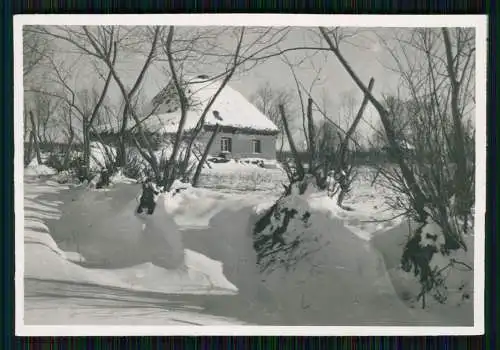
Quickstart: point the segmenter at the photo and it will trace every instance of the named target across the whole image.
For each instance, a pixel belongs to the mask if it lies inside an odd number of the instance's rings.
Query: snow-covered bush
[[[422,308],[426,308],[426,297],[429,293],[438,303],[445,303],[448,298],[448,291],[451,286],[447,278],[450,274],[452,270],[458,268],[467,271],[472,272],[473,268],[468,261],[463,260],[463,254],[456,250],[450,251],[447,246],[445,237],[442,233],[441,227],[430,216],[426,219],[426,223],[419,226],[409,238],[405,245],[401,260],[402,266],[402,270],[406,272],[412,272],[418,279],[420,283],[420,291],[417,296],[417,301],[421,301]],[[462,254],[462,259],[457,257]]]
[[[36,158],[34,158],[28,165],[23,172],[28,175],[41,176],[53,175],[57,173],[58,172],[54,169],[43,164],[39,164]]]
[[[307,201],[307,195],[316,190],[313,177],[306,177],[304,181],[295,183],[288,187],[284,195],[272,206],[266,212],[256,223],[254,227],[254,246],[257,256],[257,262],[263,272],[271,272],[275,269],[281,267],[288,271],[301,261],[322,248],[319,236],[311,236],[309,228],[311,224],[311,210]]]
[[[97,142],[90,143],[90,155],[89,164],[86,164],[85,158],[83,152],[72,151],[68,154],[54,153],[50,153],[46,158],[45,165],[56,170],[58,173],[62,173],[58,178],[59,183],[65,183],[70,182],[72,177],[80,182],[86,181],[91,182],[93,179],[98,188],[109,186],[109,177],[113,175],[117,170],[116,166],[116,149],[110,146]]]
[[[55,169],[59,172],[68,169],[64,169],[64,156],[60,154],[56,153],[50,153],[47,158],[44,164],[51,168]]]
[[[71,182],[74,178],[71,172],[67,170],[62,170],[64,171],[60,171],[56,176],[55,174],[55,179],[58,183],[62,184],[66,184]]]
[[[91,171],[99,172],[104,169],[106,169],[110,172],[114,172],[115,168],[117,153],[116,148],[99,142],[90,142],[90,162],[89,167]]]
[[[123,168],[123,175],[129,178],[136,179],[140,179],[144,177],[148,166],[147,162],[144,159],[137,149],[131,147],[126,153],[127,157],[126,159],[126,163]]]

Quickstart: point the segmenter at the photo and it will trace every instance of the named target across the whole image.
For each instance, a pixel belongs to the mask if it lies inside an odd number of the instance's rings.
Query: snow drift
[[[57,207],[61,202],[53,204],[47,200],[40,200],[39,194],[55,193],[65,188],[49,180],[45,185],[27,181],[25,187],[25,278],[31,279],[67,281],[77,283],[89,283],[131,289],[164,293],[213,294],[232,294],[238,291],[222,274],[222,264],[191,250],[184,250],[178,240],[175,222],[171,222],[170,236],[166,237],[158,234],[159,223],[153,219],[151,225],[143,232],[144,219],[134,215],[134,201],[126,194],[132,192],[136,193],[138,187],[128,184],[118,184],[115,188],[117,194],[125,191],[125,197],[117,196],[117,202],[108,197],[110,190],[90,191],[84,187],[74,188],[59,195],[66,203],[63,217]],[[51,235],[45,221],[55,228]],[[178,268],[169,268],[174,265],[179,266],[181,260],[183,265]],[[109,219],[98,224],[101,219],[105,217]],[[128,199],[122,204],[124,197]]]
[[[262,261],[258,261],[259,247],[252,231],[255,224],[261,219],[272,203],[250,205],[236,210],[221,210],[210,219],[209,227],[204,230],[183,230],[184,244],[224,263],[224,275],[239,288],[235,301],[224,301],[234,310],[239,310],[244,319],[260,319],[259,323],[274,322],[281,325],[418,325],[439,324],[439,318],[409,308],[398,298],[385,268],[382,257],[368,242],[362,240],[345,228],[342,222],[326,211],[313,209],[308,202],[313,193],[303,195],[293,195],[280,200],[280,208],[295,209],[296,213],[290,219],[283,239],[292,247],[297,242],[295,249],[273,252],[275,267],[272,271],[261,271]],[[270,217],[269,228],[280,229],[279,220]],[[199,200],[182,204],[196,211]],[[268,252],[279,247],[270,245]],[[268,236],[265,227],[261,233]],[[257,208],[261,214],[256,214]]]
[[[362,219],[371,220],[375,218],[393,217],[395,213],[387,213],[380,203],[383,199],[375,199],[371,195],[361,201],[356,202],[357,198],[350,199],[355,210],[349,213],[336,207],[335,200],[313,189],[302,195],[297,193],[279,200],[280,208],[297,211],[290,219],[284,235],[290,249],[275,252],[274,257],[277,267],[269,273],[262,273],[259,268],[252,230],[256,224],[276,202],[278,198],[274,194],[243,193],[223,193],[201,188],[195,188],[177,183],[178,187],[185,188],[168,201],[167,209],[181,229],[185,247],[197,250],[212,258],[223,262],[224,275],[240,289],[235,299],[224,300],[216,306],[217,310],[226,309],[229,315],[239,312],[241,318],[262,324],[317,325],[471,325],[473,312],[467,307],[455,311],[455,304],[423,310],[406,302],[404,290],[409,288],[418,292],[418,282],[410,275],[398,276],[393,268],[400,265],[399,261],[402,253],[401,240],[406,233],[400,219],[365,224]],[[280,220],[271,215],[270,222],[274,229],[280,228]],[[383,237],[387,238],[380,246],[379,239]],[[280,263],[287,259],[293,263],[287,264]],[[294,242],[300,243],[292,249]]]
[[[210,312],[258,324],[301,325],[427,325],[471,325],[473,313],[469,307],[456,308],[453,304],[420,310],[403,301],[405,288],[413,290],[415,279],[407,275],[398,275],[397,267],[401,256],[400,240],[404,235],[404,225],[368,225],[364,234],[360,223],[354,233],[350,230],[356,215],[364,215],[369,219],[376,212],[366,207],[347,213],[334,208],[334,201],[312,187],[304,194],[295,192],[278,200],[279,207],[291,213],[287,227],[282,237],[286,245],[296,248],[276,253],[275,270],[261,272],[253,228],[277,202],[277,196],[269,193],[221,193],[176,182],[171,193],[163,196],[163,219],[146,219],[129,214],[137,204],[132,198],[137,194],[139,185],[117,184],[110,189],[94,191],[72,189],[64,200],[67,204],[62,218],[51,223],[53,236],[64,253],[70,250],[79,250],[94,269],[83,269],[85,273],[96,272],[97,276],[88,277],[95,280],[105,275],[103,283],[123,284],[130,288],[166,291],[170,293],[229,293],[238,289],[238,294],[208,300],[200,296]],[[164,251],[181,244],[184,249],[184,268],[166,269],[154,265],[151,260],[161,265],[177,264],[174,257],[164,259],[153,245],[164,246]],[[284,216],[278,212],[259,233],[268,236],[282,225]],[[151,220],[152,236],[144,237],[143,226],[146,220]],[[69,231],[81,227],[73,242],[67,241]],[[363,200],[362,205],[379,206],[377,201]],[[167,236],[158,233],[157,229],[169,230],[176,226]],[[148,262],[144,261],[148,251],[152,252]],[[192,254],[191,248],[203,254]],[[294,262],[287,266],[286,258]],[[67,274],[78,275],[77,270]],[[60,271],[67,267],[55,267]]]

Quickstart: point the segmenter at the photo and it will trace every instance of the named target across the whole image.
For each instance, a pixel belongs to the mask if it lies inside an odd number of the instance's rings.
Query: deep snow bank
[[[155,223],[145,237],[140,219],[134,216],[132,211],[129,215],[125,215],[125,210],[133,207],[130,200],[122,202],[126,195],[122,197],[118,195],[127,186],[133,188],[135,194],[138,187],[127,184],[118,185],[114,188],[118,203],[110,195],[111,190],[91,191],[83,187],[74,188],[58,195],[64,201],[52,202],[40,199],[40,194],[57,193],[65,188],[49,180],[45,184],[25,178],[25,259],[25,277],[46,280],[68,281],[78,283],[90,283],[130,289],[166,293],[213,294],[233,294],[238,290],[222,275],[222,264],[193,251],[180,249],[176,256],[171,250],[169,258],[182,256],[185,264],[179,269],[165,269],[151,262],[167,263],[163,249],[167,246],[157,232],[152,232],[159,224]],[[102,263],[108,262],[116,269],[100,268],[85,268],[69,260],[105,267]],[[53,235],[60,244],[56,243],[45,224],[46,220],[51,220],[51,225],[58,230]],[[57,206],[65,202],[65,215],[61,216]],[[106,218],[110,219],[102,225],[98,224],[99,219]],[[122,209],[121,217],[115,213],[117,209]]]
[[[350,207],[353,211],[348,211],[338,207],[337,202],[338,193],[331,198],[327,196],[325,192],[321,192],[313,193],[308,199],[309,205],[315,210],[326,212],[331,214],[343,222],[344,226],[360,238],[368,241],[376,234],[390,229],[399,225],[402,221],[401,212],[396,212],[386,204],[386,198],[392,194],[385,188],[376,183],[371,185],[370,170],[365,168],[360,168],[358,177],[355,178],[352,187],[352,191],[347,194],[344,200],[344,204]]]
[[[211,219],[223,211],[236,212],[242,209],[263,203],[267,203],[275,200],[276,196],[263,193],[253,192],[237,193],[219,192],[204,188],[194,188],[188,184],[177,181],[172,185],[172,191],[166,199],[165,204],[167,213],[172,217],[175,222],[182,230],[189,229],[204,229],[209,228]]]
[[[309,199],[317,193],[310,182],[305,192],[299,190],[300,185],[292,187],[291,194],[283,197],[260,218],[254,230],[254,246],[258,259],[258,263],[265,279],[265,283],[269,290],[278,291],[282,310],[292,318],[313,317],[327,324],[358,324],[362,322],[373,322],[383,324],[415,323],[420,320],[398,298],[385,269],[383,261],[377,252],[366,242],[361,240],[344,227],[341,221],[336,219],[328,212],[317,210],[310,206]]]
[[[72,244],[90,263],[107,268],[120,268],[150,262],[158,262],[160,266],[183,259],[178,257],[183,254],[182,242],[176,225],[166,213],[161,200],[154,215],[147,217],[136,215],[135,211],[137,206],[136,196],[140,187],[134,184],[119,183],[110,188],[102,190],[94,190],[84,187],[72,190],[71,197],[64,209],[64,215],[56,222],[52,223],[54,237],[64,245]],[[165,260],[167,256],[169,261]]]
[[[368,242],[360,239],[345,228],[342,222],[327,211],[314,209],[309,204],[311,193],[306,196],[293,196],[282,202],[283,206],[298,211],[290,219],[289,225],[284,236],[288,235],[290,246],[299,238],[297,246],[292,252],[275,252],[276,269],[269,273],[262,273],[259,268],[252,230],[256,222],[271,205],[275,198],[269,196],[261,203],[250,202],[238,209],[226,207],[214,214],[205,230],[183,230],[184,244],[224,263],[224,275],[240,289],[238,295],[217,305],[218,309],[225,308],[239,311],[254,322],[260,318],[260,323],[273,322],[286,325],[420,325],[439,324],[439,320],[431,316],[406,307],[397,296],[386,270],[381,256]],[[200,199],[188,200],[198,189],[187,189],[179,206],[196,212]],[[281,262],[288,258],[296,261],[287,268]],[[271,218],[271,226],[278,227],[278,223]],[[177,221],[176,213],[181,212],[179,208],[172,212]],[[260,215],[255,213],[258,208]]]
[[[223,277],[221,264],[198,253],[190,250],[185,251],[185,271],[167,270],[149,263],[145,263],[127,268],[113,270],[105,269],[88,269],[70,261],[65,253],[60,250],[48,234],[27,232],[25,240],[25,278],[30,279],[64,281],[76,283],[85,283],[116,287],[141,291],[182,294],[182,293],[195,294],[230,294],[236,292],[236,288]],[[71,259],[78,261],[77,256]]]
[[[402,250],[408,238],[409,229],[415,229],[416,224],[411,222],[404,222],[386,231],[376,233],[371,241],[372,245],[382,254],[389,274],[397,292],[401,299],[411,307],[420,308],[422,304],[416,299],[421,287],[418,281],[418,277],[414,276],[413,271],[405,272],[401,267]],[[443,305],[430,296],[426,298],[427,309],[431,312],[447,314],[463,325],[470,325],[473,321],[473,317],[474,271],[459,264],[444,270],[446,289],[441,291],[448,298]],[[452,258],[474,268],[474,236],[470,235],[464,238],[468,248],[467,252],[460,250],[453,252],[448,256],[444,256],[438,253],[434,254],[430,264],[431,268],[439,270],[445,268]],[[432,233],[437,232],[438,228],[434,226]]]

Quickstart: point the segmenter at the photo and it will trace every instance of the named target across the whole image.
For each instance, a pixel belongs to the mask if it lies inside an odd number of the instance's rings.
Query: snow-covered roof
[[[208,111],[205,121],[205,125],[214,127],[217,123],[222,126],[269,132],[279,132],[277,126],[270,120],[256,107],[245,98],[242,94],[226,84]],[[181,113],[178,103],[178,99],[174,87],[169,84],[156,96],[144,110],[144,116],[152,114],[143,124],[146,129],[157,132],[174,133],[177,129]],[[203,111],[222,83],[222,80],[210,80],[203,76],[185,80],[185,92],[190,105],[187,114],[184,130],[189,130],[195,127]],[[171,97],[167,98],[170,93]]]

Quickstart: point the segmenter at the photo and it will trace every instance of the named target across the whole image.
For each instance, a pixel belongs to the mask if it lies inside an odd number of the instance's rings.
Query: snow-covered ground
[[[91,221],[86,221],[85,212],[71,216],[71,220],[59,220],[63,211],[78,201],[72,201],[74,195],[102,194],[106,191],[89,191],[84,188],[72,188],[28,174],[25,178],[25,247],[25,324],[106,324],[125,323],[134,318],[141,318],[137,322],[150,324],[213,324],[238,323],[237,320],[227,320],[192,311],[190,306],[181,304],[171,299],[183,294],[234,294],[238,289],[222,275],[222,264],[192,250],[184,250],[185,266],[174,270],[168,270],[152,264],[149,257],[140,258],[141,242],[147,250],[145,239],[132,241],[117,240],[114,245],[120,248],[121,258],[113,262],[124,266],[89,268],[85,264],[93,264],[85,256],[88,251],[102,249],[106,241],[104,236],[86,237],[79,242],[78,235],[90,233]],[[53,235],[49,232],[48,224],[60,223]],[[112,227],[101,227],[103,233],[117,232]],[[95,201],[88,206],[99,211],[99,202]],[[141,235],[141,224],[136,224],[136,235]],[[130,219],[123,227],[127,225],[133,230]],[[63,241],[56,243],[54,237]],[[47,316],[47,309],[53,310]],[[151,252],[143,251],[144,255]]]
[[[277,196],[260,194],[220,193],[204,189],[190,189],[180,193],[168,209],[181,227],[196,222],[196,229],[186,228],[183,238],[186,245],[224,262],[224,273],[239,289],[239,296],[248,311],[260,307],[280,320],[281,324],[310,325],[413,325],[430,326],[473,325],[473,310],[471,300],[460,300],[459,293],[451,295],[448,305],[433,304],[424,311],[404,297],[409,293],[417,293],[418,285],[412,276],[402,272],[397,268],[402,251],[401,243],[407,235],[406,223],[398,218],[384,222],[378,222],[398,215],[388,211],[378,193],[367,195],[369,184],[357,186],[359,196],[354,194],[347,201],[355,210],[351,212],[338,209],[334,201],[324,194],[312,193],[304,204],[313,214],[310,220],[312,227],[306,230],[306,235],[320,238],[320,245],[329,246],[314,255],[314,259],[301,266],[294,272],[283,272],[269,276],[260,274],[256,266],[256,257],[251,232],[257,213],[261,213],[274,203]],[[451,282],[456,286],[464,276],[472,281],[472,273],[454,273],[458,279]],[[211,220],[207,215],[198,221],[198,212],[204,212],[205,205],[210,208]],[[469,254],[467,262],[471,264],[472,258]],[[387,269],[386,263],[394,264]],[[301,207],[298,202],[294,206]]]
[[[257,159],[247,158],[238,162],[231,160],[226,163],[210,163],[211,168],[205,168],[200,176],[199,182],[200,186],[216,190],[233,192],[238,191],[248,192],[249,191],[260,191],[273,192],[277,193],[283,190],[283,185],[288,181],[285,173],[279,164],[274,161],[268,161],[262,160],[264,163],[264,168],[250,162]]]
[[[204,172],[207,176],[202,184],[209,188],[194,188],[181,184],[175,185],[186,189],[160,198],[155,219],[147,223],[151,229],[143,231],[144,219],[133,215],[139,186],[120,177],[115,179],[118,183],[105,190],[91,190],[81,187],[63,187],[55,182],[30,175],[25,176],[25,271],[26,279],[25,322],[35,324],[61,323],[100,324],[179,324],[190,322],[197,324],[238,324],[369,326],[377,325],[470,326],[473,322],[472,300],[453,300],[445,305],[434,305],[422,311],[407,300],[407,295],[417,291],[415,281],[398,269],[402,241],[407,233],[407,223],[398,218],[387,220],[398,215],[384,205],[385,190],[377,186],[371,187],[366,176],[361,176],[346,201],[355,211],[342,211],[323,193],[315,192],[297,200],[297,205],[310,211],[312,226],[307,228],[307,234],[320,239],[324,246],[322,251],[292,272],[279,271],[270,275],[261,274],[257,268],[252,229],[258,217],[277,200],[284,175],[280,169],[266,169],[251,165],[224,163]],[[248,191],[254,185],[248,181],[255,173],[260,177],[256,185],[274,183],[261,191]],[[169,267],[177,254],[184,251],[184,265],[174,269]],[[58,309],[48,317],[42,316],[48,307]],[[454,283],[459,283],[465,275],[457,273]]]

